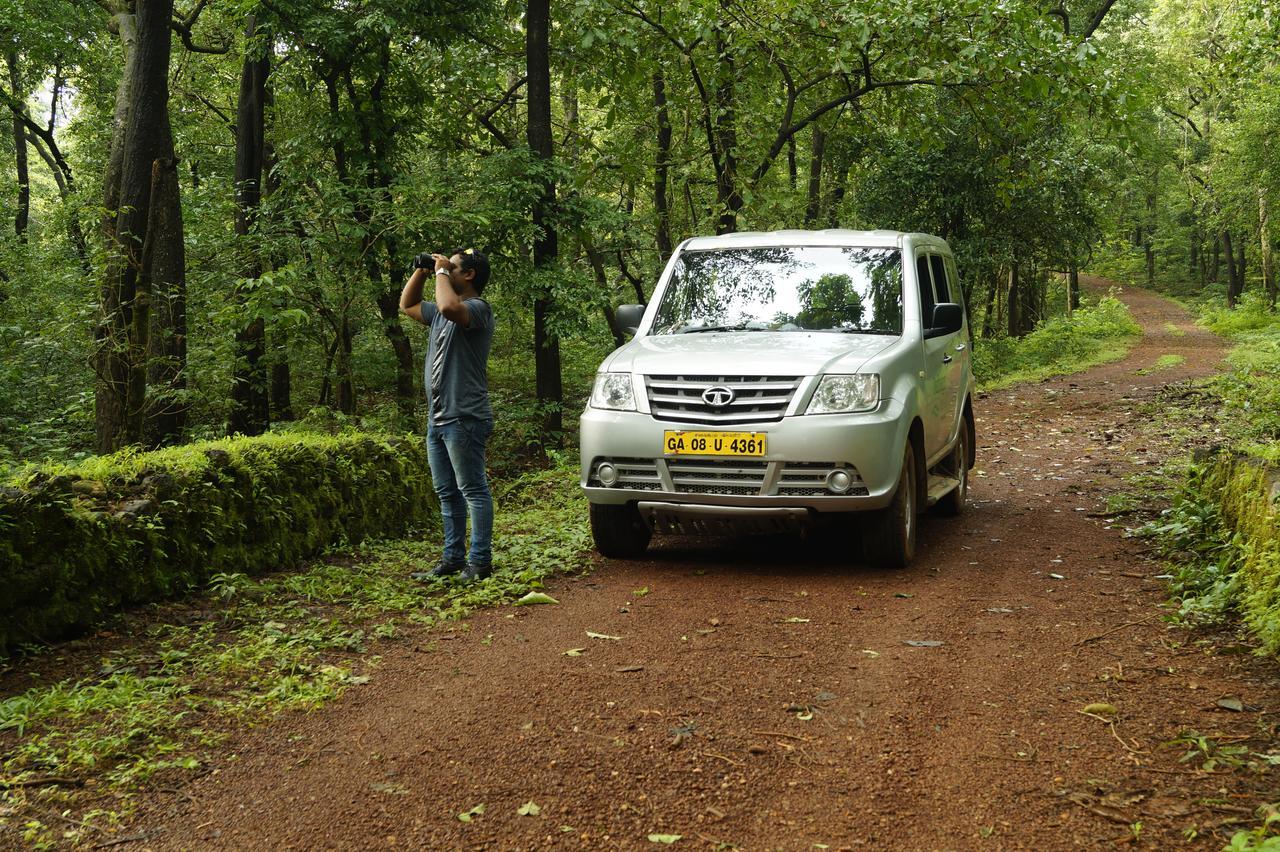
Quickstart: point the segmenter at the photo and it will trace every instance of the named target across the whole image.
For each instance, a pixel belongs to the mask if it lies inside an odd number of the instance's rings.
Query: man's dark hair
[[[461,256],[461,271],[475,270],[475,274],[472,285],[478,295],[482,293],[490,278],[490,266],[487,256],[478,250],[471,248],[455,248],[450,254]]]

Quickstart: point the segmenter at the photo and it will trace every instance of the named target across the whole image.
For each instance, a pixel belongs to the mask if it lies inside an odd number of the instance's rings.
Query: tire
[[[951,458],[948,463],[946,472],[959,479],[960,484],[935,504],[934,509],[939,516],[955,517],[963,514],[966,505],[969,474],[969,460],[974,439],[972,424],[966,416],[961,422],[961,429]]]
[[[589,504],[589,515],[593,539],[599,553],[608,558],[626,559],[639,557],[646,551],[652,532],[643,521],[638,510],[632,505],[593,504]]]
[[[871,513],[864,528],[863,543],[866,560],[873,566],[889,568],[903,568],[909,564],[915,553],[919,503],[919,496],[917,491],[916,456],[912,444],[908,442],[905,450],[896,490],[889,506]]]

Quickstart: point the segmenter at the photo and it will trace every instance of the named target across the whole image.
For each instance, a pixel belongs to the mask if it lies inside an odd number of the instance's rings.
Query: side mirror
[[[962,305],[955,303],[938,303],[934,307],[931,326],[927,331],[927,337],[945,336],[961,330],[964,318]]]
[[[643,317],[645,306],[637,304],[620,305],[616,310],[615,315],[618,326],[624,332],[634,336]]]

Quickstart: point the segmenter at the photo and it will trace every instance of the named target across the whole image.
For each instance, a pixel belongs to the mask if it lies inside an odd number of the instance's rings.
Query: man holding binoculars
[[[492,573],[492,539],[493,503],[485,471],[485,445],[494,425],[487,389],[487,364],[495,323],[490,305],[480,297],[491,276],[487,256],[471,248],[456,249],[450,256],[422,252],[414,258],[414,270],[402,292],[399,305],[403,313],[428,327],[429,333],[424,379],[428,400],[427,451],[433,482],[440,501],[444,532],[442,561],[430,571],[412,574],[415,579],[425,580],[453,575],[468,581],[486,578]],[[434,302],[423,302],[424,283],[434,275]],[[465,549],[468,513],[471,521],[470,555]]]

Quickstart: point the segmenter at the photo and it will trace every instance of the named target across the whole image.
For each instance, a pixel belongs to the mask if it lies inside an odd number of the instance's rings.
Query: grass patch
[[[1184,356],[1173,354],[1166,354],[1159,357],[1151,367],[1138,369],[1136,373],[1140,375],[1148,375],[1154,372],[1173,368],[1182,365],[1186,360]]]
[[[1164,331],[1169,335],[1173,337],[1183,337],[1186,335],[1186,331],[1171,322],[1166,322],[1163,326]]]
[[[1119,360],[1126,355],[1134,339],[1141,335],[1141,331],[1124,304],[1112,296],[1104,296],[1095,304],[1081,308],[1071,316],[1058,316],[1045,322],[1023,338],[997,338],[978,341],[975,347],[974,368],[981,390],[993,390],[1023,382],[1036,381],[1052,376],[1078,372],[1098,364]]]
[[[178,785],[212,761],[233,731],[288,710],[312,710],[375,677],[379,650],[403,637],[462,619],[478,608],[511,602],[556,575],[589,569],[590,531],[578,489],[576,460],[560,456],[552,469],[528,474],[498,489],[494,544],[495,576],[467,586],[446,579],[423,585],[408,578],[439,560],[439,530],[431,529],[416,540],[375,542],[328,556],[300,571],[253,578],[238,573],[214,575],[206,598],[122,615],[107,634],[32,654],[5,673],[7,699],[0,701],[0,746],[3,750],[0,835],[36,847],[110,840],[137,792],[147,786]],[[91,808],[107,799],[110,807]]]

